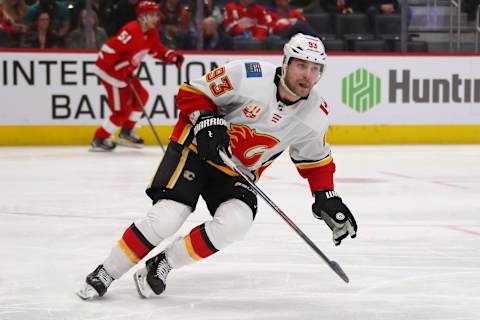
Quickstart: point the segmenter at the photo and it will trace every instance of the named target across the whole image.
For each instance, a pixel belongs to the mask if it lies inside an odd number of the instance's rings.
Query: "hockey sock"
[[[142,113],[141,111],[135,111],[135,110],[131,112],[127,120],[123,125],[124,128],[132,129],[134,128],[136,123],[140,120]]]
[[[110,254],[104,262],[104,267],[113,277],[117,279],[125,273],[165,239],[175,233],[185,221],[191,212],[191,208],[184,204],[171,200],[160,200],[151,208],[143,219],[131,225],[124,233],[122,237],[112,249]]]
[[[102,126],[97,129],[95,133],[95,137],[98,138],[106,139],[110,137],[119,127],[119,126],[112,122],[110,118],[106,119]]]
[[[103,264],[109,274],[116,279],[120,278],[120,277],[149,253],[155,246],[146,239],[133,223],[129,228],[127,228],[122,237],[118,242],[116,246],[113,247],[111,252]]]
[[[166,250],[166,255],[172,268],[179,268],[183,266],[205,258],[213,254],[226,247],[232,243],[243,238],[253,223],[253,213],[249,206],[240,200],[236,199],[231,199],[220,205],[215,214],[213,219],[192,229],[188,235],[173,242]]]
[[[218,250],[212,243],[205,230],[205,224],[202,224],[191,230],[189,234],[182,238],[179,238],[172,243],[167,250],[166,255],[172,268],[178,268],[192,263],[205,258],[217,252]]]

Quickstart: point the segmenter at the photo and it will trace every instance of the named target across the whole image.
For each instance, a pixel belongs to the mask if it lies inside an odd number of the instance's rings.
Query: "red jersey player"
[[[269,27],[271,23],[271,18],[263,6],[256,4],[254,0],[240,0],[237,2],[230,2],[225,5],[225,13],[224,26],[226,31],[233,36],[242,36],[246,38],[252,38],[258,40],[263,40],[267,39]]]
[[[298,23],[307,24],[307,22],[305,17],[300,9],[295,9],[290,7],[291,0],[274,0],[275,7],[267,13],[272,17],[272,31],[274,35],[279,35],[286,29],[293,26]],[[304,29],[300,31],[305,31]],[[287,37],[290,38],[290,36]]]
[[[109,138],[120,128],[118,143],[135,147],[143,147],[143,140],[134,134],[133,128],[142,115],[143,107],[148,99],[148,93],[134,73],[144,58],[148,54],[157,59],[176,64],[179,69],[184,61],[183,55],[167,48],[161,43],[157,27],[159,19],[159,5],[151,1],[140,1],[136,8],[137,19],[130,22],[120,29],[115,36],[107,40],[100,50],[96,63],[96,72],[107,92],[109,107],[113,113],[96,131],[91,146],[91,151],[111,151],[116,147],[116,143]],[[142,104],[137,99],[135,93],[140,97]]]

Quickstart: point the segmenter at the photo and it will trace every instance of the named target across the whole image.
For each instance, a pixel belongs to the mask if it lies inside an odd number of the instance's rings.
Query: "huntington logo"
[[[361,113],[365,112],[372,108],[380,102],[381,86],[381,82],[380,78],[369,72],[365,69],[358,69],[342,79],[342,103],[348,106],[354,110]]]

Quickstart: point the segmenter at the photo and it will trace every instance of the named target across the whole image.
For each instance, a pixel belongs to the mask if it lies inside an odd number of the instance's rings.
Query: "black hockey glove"
[[[312,206],[313,213],[316,218],[326,221],[325,222],[333,232],[333,242],[338,246],[344,238],[349,234],[351,238],[355,238],[357,229],[356,221],[350,211],[335,191],[327,190],[315,192],[315,202]]]
[[[197,142],[198,155],[203,160],[210,160],[219,165],[223,165],[224,163],[218,154],[220,150],[224,151],[230,158],[231,156],[229,145],[230,138],[227,133],[227,123],[221,116],[213,114],[206,114],[199,117],[194,127],[194,132]]]

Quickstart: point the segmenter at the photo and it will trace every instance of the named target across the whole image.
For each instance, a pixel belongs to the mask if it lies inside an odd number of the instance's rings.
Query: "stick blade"
[[[334,272],[344,281],[347,283],[349,283],[349,279],[345,272],[343,270],[338,263],[334,261],[330,261],[329,264],[329,265]]]

